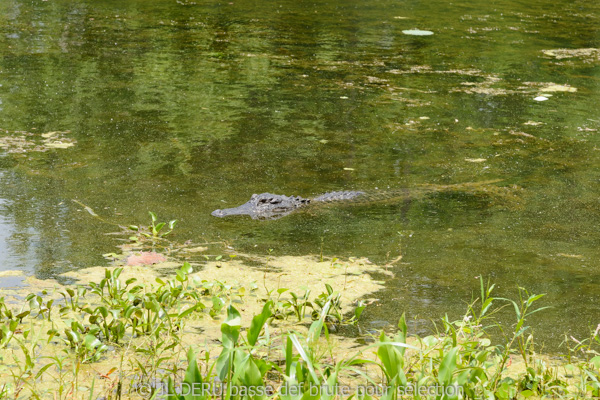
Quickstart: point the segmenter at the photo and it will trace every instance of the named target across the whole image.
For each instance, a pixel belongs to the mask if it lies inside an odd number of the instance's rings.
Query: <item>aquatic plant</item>
[[[170,234],[174,230],[175,226],[178,221],[176,219],[168,222],[158,222],[157,223],[158,219],[155,213],[150,211],[149,214],[151,218],[151,224],[147,227],[135,225],[130,225],[128,229],[138,232],[142,235],[148,238],[163,238]],[[164,226],[168,226],[168,231],[163,231]]]
[[[233,399],[244,398],[233,388],[264,388],[262,392],[245,397],[287,399],[314,398],[330,399],[343,395],[335,391],[352,386],[357,391],[343,394],[361,399],[397,399],[417,387],[439,387],[453,391],[433,397],[446,399],[463,398],[489,398],[504,399],[552,396],[566,398],[597,396],[600,392],[600,327],[591,331],[589,338],[581,341],[569,340],[569,357],[561,364],[535,354],[533,338],[527,325],[528,317],[546,307],[534,307],[543,296],[531,294],[520,287],[517,301],[493,297],[494,286],[480,281],[480,295],[469,303],[465,315],[454,322],[444,317],[432,336],[409,335],[405,314],[400,318],[397,331],[391,335],[383,331],[373,337],[374,341],[340,357],[330,329],[336,325],[356,323],[366,306],[359,302],[351,318],[342,313],[340,294],[327,284],[324,292],[313,298],[309,289],[301,296],[286,288],[268,291],[260,313],[254,315],[247,330],[242,329],[242,315],[235,305],[247,300],[240,288],[223,282],[200,280],[189,264],[185,264],[169,279],[157,278],[155,284],[143,284],[134,279],[122,280],[123,268],[107,269],[102,280],[74,288],[27,295],[18,314],[0,298],[0,359],[11,358],[13,366],[8,370],[0,366],[0,392],[3,398],[45,398],[56,392],[59,398],[67,398],[84,389],[94,398],[101,392],[108,399],[139,395],[144,387],[146,396],[176,400],[192,398],[181,391],[182,385],[221,384],[226,389],[222,396],[204,393],[193,398],[210,399],[218,397]],[[184,339],[187,324],[201,317],[217,318],[226,310],[226,318],[220,325],[220,344],[209,347],[190,346]],[[97,388],[96,377],[83,379],[84,365],[99,365],[112,352],[120,352],[121,363],[100,374],[105,388]],[[509,331],[495,320],[496,313],[505,306],[513,306],[516,322]],[[301,323],[311,317],[310,326],[305,330],[302,325],[291,325],[286,329],[271,329],[278,316],[285,320],[291,317]],[[503,343],[493,345],[487,331],[500,327],[504,337]],[[57,354],[46,354],[43,349],[51,343]],[[510,365],[520,359],[524,366],[516,370]],[[51,390],[41,383],[54,382]],[[297,394],[290,394],[289,388],[297,388]],[[311,391],[319,387],[317,396]],[[62,304],[53,301],[58,296]]]

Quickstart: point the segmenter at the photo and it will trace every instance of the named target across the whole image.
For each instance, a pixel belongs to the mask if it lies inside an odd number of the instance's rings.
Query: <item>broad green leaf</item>
[[[272,301],[268,301],[263,307],[261,314],[254,316],[251,323],[248,333],[248,343],[252,346],[254,346],[264,325],[270,317],[272,315],[271,310],[272,305]]]
[[[241,324],[241,316],[239,312],[231,304],[227,310],[227,317],[225,322],[221,326],[223,348],[233,348],[237,342],[239,336]]]
[[[457,354],[460,347],[454,347],[443,358],[439,368],[438,380],[440,384],[448,386],[451,382],[453,372],[456,368],[456,364]]]
[[[380,345],[377,351],[377,355],[382,364],[389,383],[398,376],[399,372],[404,368],[404,358],[402,353],[395,347],[387,344],[389,340],[383,331],[380,336],[379,343]]]
[[[188,351],[187,356],[188,365],[184,379],[184,383],[183,388],[189,388],[191,393],[184,395],[184,400],[204,400],[207,396],[194,395],[200,391],[193,389],[199,387],[203,382],[202,376],[198,366],[195,353],[191,347],[190,347]]]

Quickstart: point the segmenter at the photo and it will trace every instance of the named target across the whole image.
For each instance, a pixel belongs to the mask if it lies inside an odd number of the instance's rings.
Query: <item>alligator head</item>
[[[237,207],[225,209],[217,209],[210,214],[217,217],[224,217],[232,215],[248,215],[253,219],[277,219],[287,215],[296,209],[310,203],[310,199],[306,199],[298,196],[291,196],[279,195],[268,193],[253,194],[248,202]]]

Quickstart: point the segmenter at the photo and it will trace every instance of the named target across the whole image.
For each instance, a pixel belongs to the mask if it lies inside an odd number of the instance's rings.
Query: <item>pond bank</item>
[[[331,385],[358,391],[371,386],[375,398],[384,396],[383,388],[401,393],[421,387],[454,388],[467,397],[490,395],[506,399],[560,394],[573,397],[597,393],[600,359],[596,351],[599,343],[598,330],[586,341],[573,345],[572,359],[538,355],[532,338],[524,328],[527,316],[534,312],[540,297],[521,291],[522,300],[514,303],[520,314],[514,334],[507,331],[506,343],[493,344],[485,332],[501,299],[493,298],[493,286],[481,285],[481,296],[469,306],[464,318],[456,321],[442,320],[435,335],[421,337],[409,334],[404,315],[395,333],[369,332],[360,329],[360,312],[376,305],[375,295],[383,283],[371,277],[391,272],[364,259],[322,260],[318,257],[238,257],[208,262],[202,266],[181,265],[172,261],[143,266],[94,267],[64,274],[75,282],[67,287],[55,282],[27,278],[28,287],[3,291],[0,313],[2,328],[0,336],[0,395],[15,398],[77,398],[149,398],[153,392],[158,399],[168,391],[169,378],[179,390],[191,382],[228,382],[233,387],[271,387],[282,398],[283,382],[296,385],[305,393],[314,385]],[[357,326],[362,340],[333,335],[337,329],[343,326]],[[321,392],[322,399],[332,397]]]

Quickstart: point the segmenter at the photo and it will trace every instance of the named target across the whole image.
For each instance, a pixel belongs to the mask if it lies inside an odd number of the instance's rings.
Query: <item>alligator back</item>
[[[474,182],[446,185],[429,184],[421,185],[410,188],[405,188],[369,191],[368,192],[358,191],[336,191],[326,193],[311,199],[311,204],[317,203],[346,202],[355,204],[360,203],[369,203],[392,202],[401,201],[405,199],[415,199],[433,193],[461,192],[475,194],[484,194],[484,193],[497,195],[506,192],[506,188],[488,185],[502,180],[494,180],[478,182]]]
[[[319,196],[310,200],[313,202],[329,202],[346,201],[354,199],[365,194],[364,192],[358,191],[336,191],[334,192],[329,192]]]

